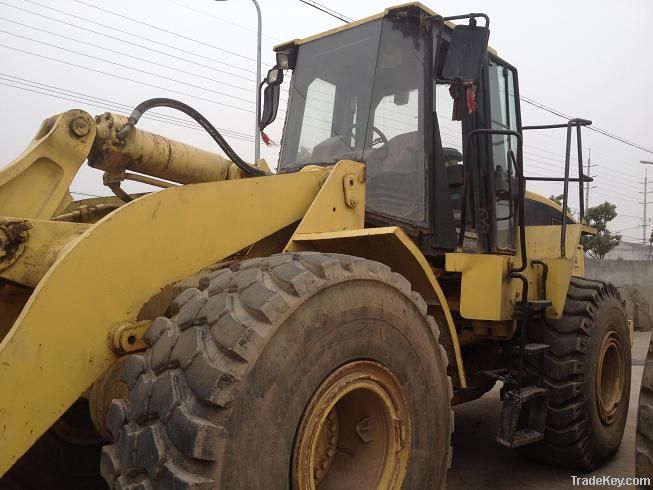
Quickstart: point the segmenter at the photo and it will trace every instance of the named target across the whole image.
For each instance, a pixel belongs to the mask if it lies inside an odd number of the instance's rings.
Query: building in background
[[[616,259],[627,260],[652,260],[651,244],[643,244],[640,242],[628,242],[622,241],[618,246],[605,255],[605,259],[618,260]]]

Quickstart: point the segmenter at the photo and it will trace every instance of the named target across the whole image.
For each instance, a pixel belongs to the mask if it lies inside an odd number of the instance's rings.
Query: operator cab
[[[517,221],[524,198],[521,146],[521,124],[517,70],[488,49],[489,19],[483,13],[448,18],[469,22],[455,26],[417,2],[387,10],[382,14],[303,40],[296,40],[277,47],[277,65],[268,75],[261,129],[274,120],[283,70],[293,70],[279,163],[279,172],[295,172],[307,165],[332,165],[343,159],[366,163],[366,221],[369,226],[398,225],[412,237],[427,257],[458,249],[470,252],[515,253]]]
[[[366,162],[367,171],[367,211],[417,227],[427,228],[426,183],[428,166],[426,160],[424,103],[425,53],[416,18],[409,21],[389,17],[376,19],[300,46],[294,72],[280,162],[281,171],[292,171],[308,164],[332,164],[344,159]]]

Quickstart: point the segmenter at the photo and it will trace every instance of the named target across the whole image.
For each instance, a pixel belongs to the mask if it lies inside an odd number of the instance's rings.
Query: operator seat
[[[419,185],[423,185],[425,177],[422,163],[418,161],[420,153],[417,149],[420,140],[417,132],[409,132],[390,138],[386,144],[372,150],[366,156],[366,170],[368,179],[366,199],[370,208],[383,211],[391,215],[410,220],[415,219],[421,211],[415,197],[420,193],[415,192]]]

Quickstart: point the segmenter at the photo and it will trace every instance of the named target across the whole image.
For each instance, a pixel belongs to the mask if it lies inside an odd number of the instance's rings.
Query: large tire
[[[550,349],[545,355],[543,365],[543,385],[549,389],[549,403],[544,442],[531,446],[525,446],[526,452],[541,459],[572,468],[589,471],[598,467],[610,459],[618,450],[623,436],[629,403],[631,370],[630,336],[623,302],[616,287],[609,283],[572,276],[562,318],[548,321],[542,331],[532,328],[532,340],[550,345]],[[529,364],[534,373],[538,364],[531,360]]]
[[[649,478],[648,482],[653,482],[653,336],[649,345],[648,352],[644,367],[641,384],[639,399],[637,421],[636,448],[636,475],[640,478]],[[640,488],[651,488],[651,485]]]
[[[188,489],[192,488],[257,489],[303,488],[293,467],[297,460],[297,440],[303,440],[308,413],[312,413],[318,396],[332,377],[361,363],[386,372],[398,383],[394,392],[402,392],[406,405],[401,434],[407,434],[406,458],[389,488],[441,488],[450,460],[450,437],[454,418],[450,409],[451,384],[446,374],[446,354],[438,342],[438,330],[434,320],[426,315],[426,304],[405,279],[382,264],[344,255],[309,253],[296,253],[249,260],[231,269],[217,271],[201,284],[205,290],[189,289],[179,295],[171,305],[172,318],[158,318],[146,334],[149,350],[128,362],[123,378],[130,388],[129,400],[114,400],[108,413],[108,425],[116,441],[103,449],[101,473],[113,489]],[[345,451],[339,442],[329,468],[339,481],[323,479],[321,488],[376,488],[378,482],[373,479],[351,484],[351,478],[368,470],[357,466],[356,451]],[[335,473],[339,461],[355,461],[353,472]],[[346,406],[337,404],[340,427],[347,422]],[[358,435],[364,440],[369,428],[364,418]]]

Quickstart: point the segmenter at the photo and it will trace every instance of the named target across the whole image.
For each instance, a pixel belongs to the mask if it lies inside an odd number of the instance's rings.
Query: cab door
[[[491,247],[493,252],[514,253],[516,249],[517,204],[519,197],[517,175],[517,166],[518,142],[516,137],[512,135],[492,134],[487,139],[487,154],[488,164],[486,168],[488,192],[487,211],[492,231]],[[494,130],[509,130],[521,133],[521,122],[519,106],[516,69],[498,58],[489,55],[484,79],[485,119],[487,128]]]

